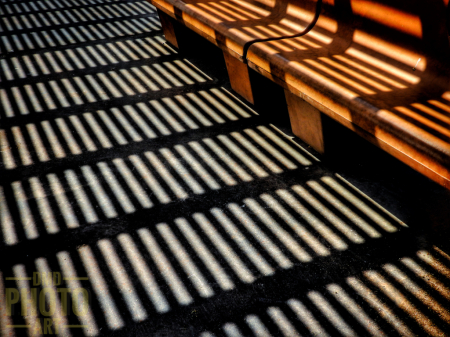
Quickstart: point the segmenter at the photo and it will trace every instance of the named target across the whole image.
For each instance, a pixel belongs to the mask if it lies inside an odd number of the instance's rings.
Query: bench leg
[[[179,49],[179,47],[175,31],[174,23],[174,19],[165,13],[158,9],[157,10],[166,40],[175,47]]]
[[[231,86],[233,89],[235,91],[249,102],[254,104],[254,99],[250,81],[249,70],[248,66],[226,52],[223,52],[224,56]]]
[[[288,108],[291,125],[293,133],[320,153],[324,153],[324,143],[322,119],[321,112],[299,97],[286,90],[285,89],[285,94]]]

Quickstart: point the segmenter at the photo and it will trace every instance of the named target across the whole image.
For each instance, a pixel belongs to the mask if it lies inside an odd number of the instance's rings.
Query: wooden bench
[[[252,44],[248,52],[248,66],[284,87],[293,131],[299,137],[320,152],[324,152],[326,145],[323,141],[321,112],[329,116],[433,180],[450,189],[450,52],[446,22],[447,7],[444,1],[433,0],[425,2],[417,0],[376,1],[358,0],[327,0],[322,5],[322,12],[314,28],[304,37]]]
[[[223,49],[232,88],[249,101],[254,102],[247,65],[284,88],[293,132],[319,152],[326,151],[322,129],[322,113],[329,116],[436,182],[450,189],[450,53],[446,18],[449,12],[447,0],[431,0],[426,2],[415,0],[323,0],[320,16],[315,23],[318,2],[303,0],[246,1],[242,0],[207,1],[203,0],[150,0],[158,8],[166,37],[174,46],[178,44],[171,23],[177,20]],[[301,37],[288,38],[303,32],[309,32]]]
[[[249,102],[254,102],[245,54],[249,46],[253,43],[270,39],[294,36],[306,31],[312,26],[316,17],[317,0],[186,0],[149,0],[158,10],[166,40],[178,48],[177,34],[174,28],[173,20],[180,22],[185,26],[202,36],[223,50],[230,81],[232,88]]]

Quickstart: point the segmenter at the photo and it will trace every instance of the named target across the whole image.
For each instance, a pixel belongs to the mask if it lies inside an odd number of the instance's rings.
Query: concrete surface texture
[[[232,92],[227,81],[223,58],[216,48],[186,31],[181,54],[165,43],[155,9],[144,0],[0,0],[0,158],[0,331],[3,336],[42,336],[50,334],[65,336],[393,336],[446,336],[450,330],[450,260],[447,236],[449,193],[328,120],[329,153],[322,157],[290,135],[286,107],[279,101],[280,89],[253,74],[256,87],[265,92],[252,107],[246,104]]]

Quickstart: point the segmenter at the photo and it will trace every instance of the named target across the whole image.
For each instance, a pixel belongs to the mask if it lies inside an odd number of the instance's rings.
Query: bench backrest
[[[368,0],[323,0],[322,13],[313,31],[317,34],[322,34],[332,38],[330,51],[343,51],[351,45],[357,45],[360,49],[378,53],[381,59],[395,60],[415,70],[441,73],[446,72],[445,78],[449,75],[447,66],[450,62],[450,52],[447,26],[448,8],[448,0],[380,0],[376,1]]]

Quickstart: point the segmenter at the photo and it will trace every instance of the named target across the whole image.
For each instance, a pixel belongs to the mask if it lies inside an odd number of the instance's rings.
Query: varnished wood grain
[[[308,144],[314,149],[320,153],[325,153],[322,121],[321,112],[301,98],[293,94],[289,91],[285,89],[285,94],[293,133],[302,140]]]
[[[173,22],[172,23],[173,18],[172,18],[164,12],[158,9],[158,13],[163,30],[166,40],[175,47],[179,49],[179,47],[175,30]]]
[[[248,66],[237,59],[228,53],[224,51],[224,58],[225,60],[229,78],[232,89],[235,91],[249,102],[253,104],[254,102],[253,94],[250,79]]]

